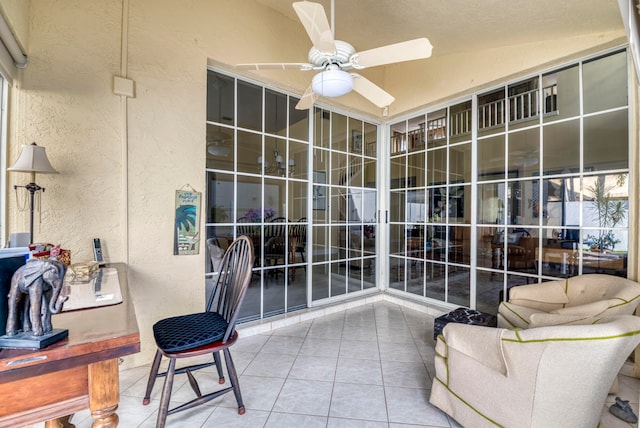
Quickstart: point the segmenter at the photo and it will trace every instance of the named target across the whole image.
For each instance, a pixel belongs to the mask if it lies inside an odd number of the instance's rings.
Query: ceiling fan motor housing
[[[350,44],[346,42],[338,40],[335,40],[336,52],[322,52],[314,47],[311,48],[308,55],[308,59],[310,63],[318,67],[326,67],[330,65],[336,65],[343,70],[350,70],[352,66],[349,59],[356,53],[355,48]]]

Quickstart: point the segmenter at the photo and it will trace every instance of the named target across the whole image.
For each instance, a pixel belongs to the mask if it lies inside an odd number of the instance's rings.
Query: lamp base
[[[69,329],[54,329],[50,332],[46,333],[42,336],[34,336],[31,332],[27,333],[21,332],[13,336],[8,336],[6,335],[0,336],[0,348],[31,349],[41,349],[68,337]]]

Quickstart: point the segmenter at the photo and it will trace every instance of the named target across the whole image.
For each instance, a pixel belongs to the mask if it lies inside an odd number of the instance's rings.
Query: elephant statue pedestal
[[[59,261],[54,256],[47,260],[35,259],[30,259],[13,274],[8,300],[8,314],[5,335],[0,337],[0,347],[9,348],[41,349],[67,337],[68,337],[68,329],[52,329],[51,314],[59,313],[67,297],[63,291],[63,283],[67,268],[65,264]],[[21,320],[22,328],[18,327]]]
[[[69,329],[53,329],[49,332],[45,333],[41,336],[37,336],[33,335],[33,332],[20,332],[13,336],[8,336],[6,335],[0,336],[0,348],[31,349],[41,349],[68,337]]]

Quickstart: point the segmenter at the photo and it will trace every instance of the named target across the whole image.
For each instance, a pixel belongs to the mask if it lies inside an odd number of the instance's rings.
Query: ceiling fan
[[[357,53],[353,46],[346,42],[334,39],[334,25],[330,26],[322,4],[307,1],[293,2],[293,7],[311,40],[313,45],[308,54],[308,63],[267,63],[237,64],[240,68],[257,70],[266,69],[298,69],[304,71],[321,71],[315,75],[311,83],[296,106],[296,109],[303,110],[311,108],[319,96],[330,97],[337,97],[354,90],[380,108],[389,106],[395,98],[361,75],[349,71],[394,63],[427,58],[431,56],[432,46],[427,38],[421,38],[384,46]]]

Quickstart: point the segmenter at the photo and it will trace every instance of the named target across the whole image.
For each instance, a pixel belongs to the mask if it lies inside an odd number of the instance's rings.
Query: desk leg
[[[88,369],[89,387],[89,405],[93,419],[92,428],[115,428],[118,424],[118,416],[116,412],[119,400],[119,380],[118,363],[117,359],[112,359],[89,365]]]

